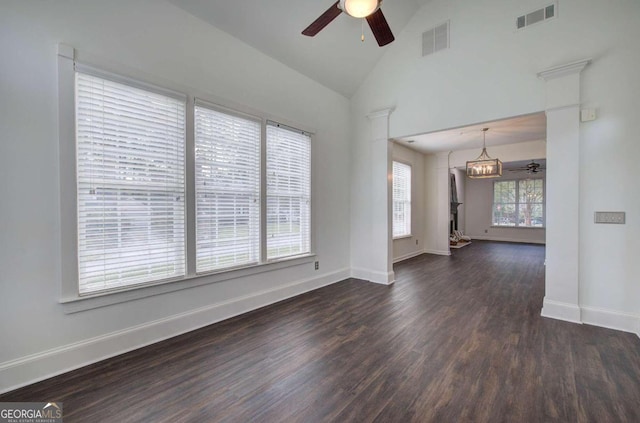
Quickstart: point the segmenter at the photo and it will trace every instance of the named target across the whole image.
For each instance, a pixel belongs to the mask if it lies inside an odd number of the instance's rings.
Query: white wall
[[[503,180],[526,179],[526,172],[524,175],[505,172],[502,178],[488,179],[466,179],[466,199],[464,206],[466,213],[466,235],[470,236],[474,239],[481,239],[501,241],[533,243],[545,243],[545,228],[524,228],[492,227],[493,185],[496,180]]]
[[[636,142],[638,117],[637,94],[640,90],[640,50],[636,45],[640,35],[640,3],[633,0],[606,2],[591,0],[560,0],[556,19],[516,32],[514,28],[515,17],[549,3],[541,0],[506,2],[498,0],[433,0],[425,5],[402,31],[352,99],[352,119],[358,120],[370,111],[382,107],[395,107],[390,119],[390,137],[401,137],[541,111],[545,109],[545,83],[536,77],[538,72],[554,66],[589,57],[594,60],[582,73],[582,106],[598,109],[598,120],[581,124],[579,164],[580,172],[580,216],[579,244],[580,306],[585,310],[599,310],[599,316],[590,323],[604,324],[602,316],[610,316],[615,328],[622,317],[630,319],[636,324],[635,332],[640,332],[640,262],[634,259],[640,250],[640,222],[634,217],[640,215],[640,195],[636,195],[634,158],[640,157],[640,143]],[[447,20],[451,22],[450,49],[425,57],[420,56],[421,32]],[[618,210],[627,212],[627,223],[623,225],[594,225],[592,216],[595,210]],[[362,139],[361,127],[355,126],[354,140],[359,144]],[[354,158],[359,155],[361,143],[354,150]]]
[[[393,159],[411,166],[412,172],[411,201],[411,236],[393,240],[393,258],[394,262],[418,255],[424,252],[424,237],[425,227],[424,223],[426,215],[425,210],[425,186],[424,155],[394,142],[393,147]]]
[[[349,101],[342,97],[168,3],[156,1],[3,1],[0,6],[0,181],[0,269],[0,391],[233,315],[349,276],[349,157]],[[67,315],[59,302],[61,251],[60,247],[56,45],[63,42],[76,48],[80,60],[161,85],[202,93],[231,107],[237,104],[315,130],[313,141],[313,197],[316,251],[321,270],[315,271],[311,263]]]

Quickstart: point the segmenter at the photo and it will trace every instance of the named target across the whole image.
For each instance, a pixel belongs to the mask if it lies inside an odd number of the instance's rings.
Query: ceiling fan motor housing
[[[378,10],[381,4],[382,0],[340,0],[338,6],[339,8],[350,16],[357,18],[364,18],[371,15]]]

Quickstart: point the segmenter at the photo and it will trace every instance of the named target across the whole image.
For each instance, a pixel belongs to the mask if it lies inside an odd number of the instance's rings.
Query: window
[[[185,100],[138,88],[76,71],[76,141],[78,264],[79,293],[84,294],[179,277],[185,274]]]
[[[302,254],[310,252],[311,192],[311,139],[307,133],[269,121],[266,132],[266,155],[267,191],[266,195],[267,219],[266,237],[267,259],[273,259]]]
[[[411,166],[394,161],[393,166],[393,238],[405,237],[411,235]]]
[[[61,242],[66,253],[61,256],[61,300],[74,312],[152,295],[311,262],[311,137],[309,133],[175,92],[76,63],[73,48],[58,47],[60,131],[59,136],[61,180],[60,189]]]
[[[195,104],[195,173],[196,195],[196,273],[256,263],[260,260],[260,158],[261,120],[222,112],[201,104]]]
[[[494,181],[494,188],[493,221],[493,226],[528,227],[544,227],[544,183],[543,179],[523,179],[517,181],[513,180],[509,181]]]

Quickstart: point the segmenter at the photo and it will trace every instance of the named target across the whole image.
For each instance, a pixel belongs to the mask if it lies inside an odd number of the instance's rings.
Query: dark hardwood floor
[[[396,284],[389,287],[352,279],[283,302],[0,396],[0,401],[64,401],[65,422],[349,422],[354,421],[411,422],[640,422],[640,339],[635,335],[584,325],[577,325],[540,317],[544,288],[544,246],[475,242],[448,257],[423,255],[396,265]]]

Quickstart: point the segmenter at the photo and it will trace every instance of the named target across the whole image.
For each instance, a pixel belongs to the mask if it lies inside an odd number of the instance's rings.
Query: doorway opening
[[[546,116],[544,112],[530,114],[394,139],[392,160],[411,164],[412,173],[411,196],[411,236],[393,239],[393,263],[425,253],[450,255],[452,250],[468,244],[475,239],[526,243],[545,244],[546,237],[545,202],[546,178]],[[486,148],[490,156],[502,160],[502,173],[501,177],[476,179],[467,177],[466,162],[477,158],[483,147],[483,128],[490,128],[486,133]]]

